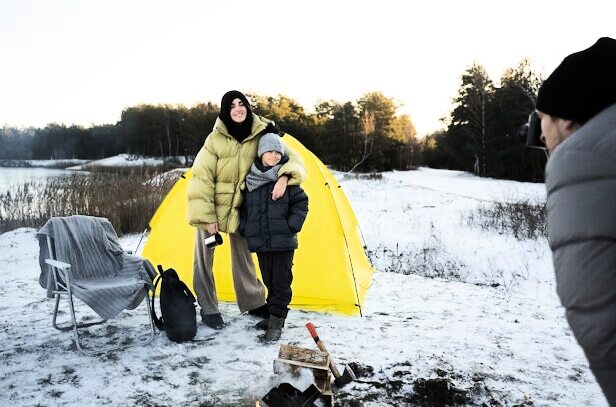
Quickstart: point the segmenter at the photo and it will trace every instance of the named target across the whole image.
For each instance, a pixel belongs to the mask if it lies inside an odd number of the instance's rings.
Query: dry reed
[[[78,214],[96,216],[108,218],[114,226],[118,234],[137,233],[143,231],[151,217],[164,197],[177,179],[177,176],[167,177],[143,169],[121,174],[95,173],[87,176],[75,175],[65,178],[52,179],[45,183],[33,182],[20,185],[10,191],[0,193],[0,233],[21,227],[39,228],[52,216],[68,216]]]

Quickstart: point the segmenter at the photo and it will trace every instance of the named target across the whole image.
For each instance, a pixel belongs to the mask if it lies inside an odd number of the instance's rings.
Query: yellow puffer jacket
[[[203,146],[197,155],[192,167],[193,175],[188,186],[187,195],[187,214],[189,223],[194,226],[198,226],[213,223],[218,223],[219,230],[228,233],[236,233],[239,223],[239,208],[243,199],[242,191],[245,179],[257,154],[258,141],[262,132],[270,121],[253,113],[253,121],[251,133],[241,144],[229,134],[225,125],[219,117],[216,121],[213,130],[206,139]],[[285,152],[289,157],[289,161],[280,168],[278,175],[289,175],[288,185],[298,185],[304,180],[306,173],[301,156],[287,148]]]

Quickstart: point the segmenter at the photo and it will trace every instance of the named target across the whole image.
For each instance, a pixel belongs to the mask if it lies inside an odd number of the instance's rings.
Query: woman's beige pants
[[[265,304],[265,295],[264,286],[261,281],[257,279],[252,255],[249,250],[245,239],[240,234],[229,234],[231,253],[231,267],[235,292],[239,309],[243,312],[257,308]],[[214,248],[205,247],[204,240],[209,234],[197,228],[195,245],[193,269],[193,286],[196,293],[198,302],[204,314],[208,315],[219,313],[217,296],[213,272]]]

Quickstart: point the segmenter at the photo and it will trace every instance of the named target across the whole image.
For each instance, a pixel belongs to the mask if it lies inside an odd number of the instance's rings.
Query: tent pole
[[[138,243],[133,253],[133,254],[137,254],[142,241],[147,232],[148,233],[150,229],[149,224],[144,230],[142,233]]]

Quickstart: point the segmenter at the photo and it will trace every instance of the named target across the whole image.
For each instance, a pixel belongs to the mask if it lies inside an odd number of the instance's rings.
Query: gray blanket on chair
[[[88,305],[103,319],[113,318],[123,310],[136,308],[146,296],[147,292],[146,286],[152,287],[152,281],[145,267],[152,267],[147,261],[123,251],[113,226],[106,218],[76,215],[68,217],[53,217],[37,233],[40,248],[39,259],[41,270],[39,281],[42,287],[47,289],[47,297],[53,297],[54,281],[50,266],[44,263],[45,259],[51,258],[71,264],[71,288],[73,295]],[[52,238],[52,249],[55,253],[50,253],[47,241],[48,236]]]

